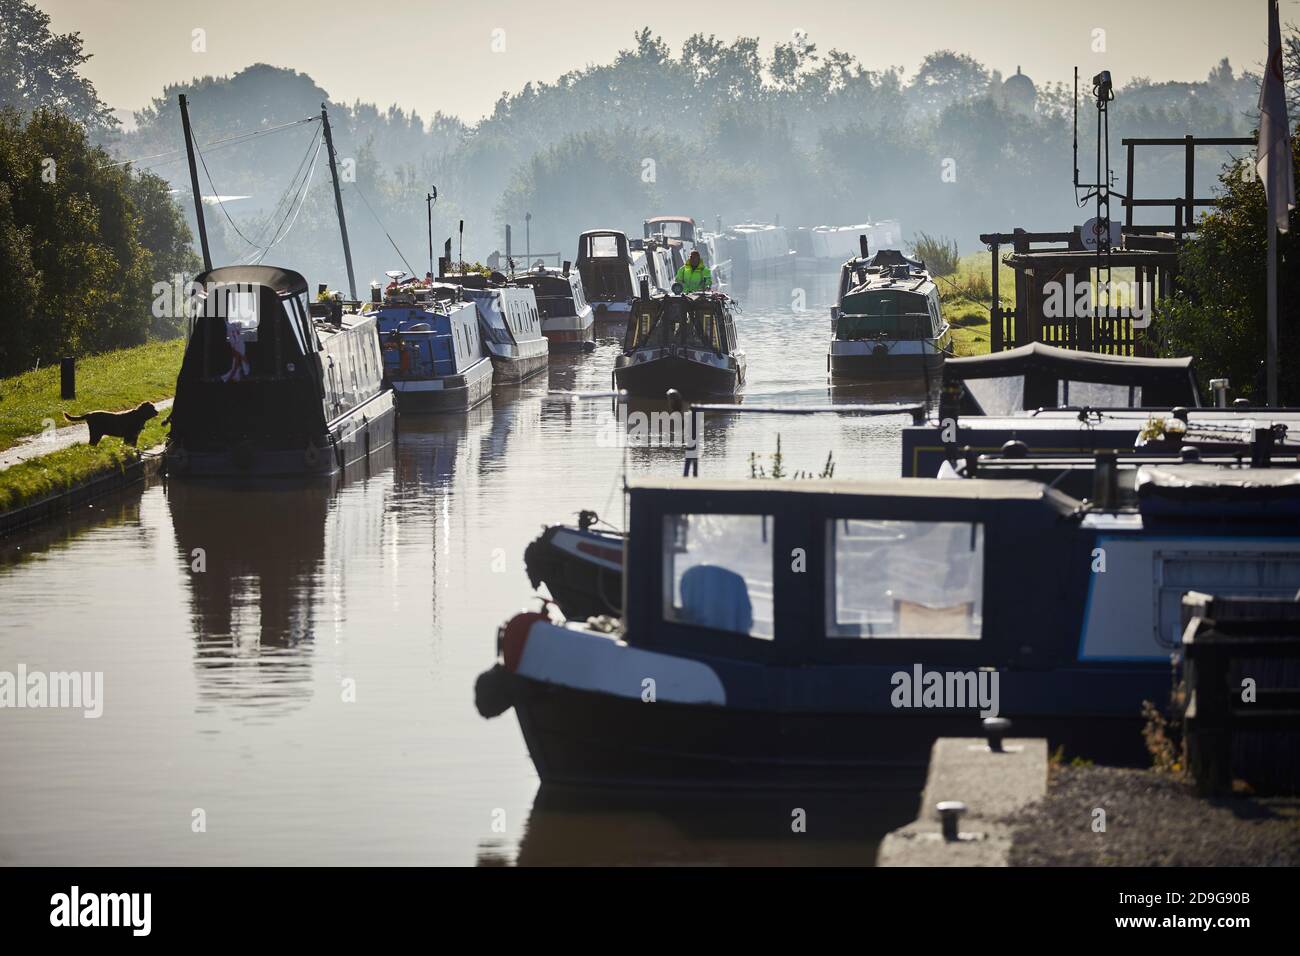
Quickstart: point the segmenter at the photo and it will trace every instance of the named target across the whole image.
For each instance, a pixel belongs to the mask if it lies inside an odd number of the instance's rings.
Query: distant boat
[[[511,281],[520,286],[532,289],[541,317],[542,331],[549,345],[550,352],[583,351],[594,347],[594,311],[591,305],[587,302],[580,273],[566,263],[562,269],[539,266],[527,272],[514,275]]]
[[[673,277],[694,250],[700,252],[702,260],[713,272],[718,270],[712,252],[712,246],[698,230],[694,219],[687,216],[664,215],[649,218],[643,221],[644,240],[656,239],[667,246],[672,255]],[[671,278],[667,285],[660,285],[666,292],[671,286]],[[720,277],[715,275],[715,283]]]
[[[828,362],[832,378],[868,381],[887,379],[924,379],[938,374],[952,347],[951,331],[942,316],[938,289],[921,261],[908,258],[897,250],[883,249],[870,256],[851,259],[842,266],[837,306],[832,309],[832,334]]]
[[[764,223],[745,223],[734,225],[712,237],[715,260],[729,262],[731,274],[743,281],[750,277],[779,272],[793,266],[795,258],[786,227]]]
[[[633,252],[625,233],[616,230],[599,229],[586,231],[580,235],[576,264],[581,276],[584,290],[594,309],[596,319],[625,320],[638,294],[642,281],[650,281],[650,275],[644,252]]]
[[[375,318],[342,311],[342,302],[308,303],[308,283],[299,273],[278,267],[249,265],[214,268],[197,276],[194,283],[202,289],[178,378],[164,459],[170,476],[217,477],[330,475],[392,443],[395,417],[393,393],[385,387]]]
[[[548,362],[549,350],[547,340],[542,331],[542,324],[536,297],[532,288],[515,284],[498,272],[490,276],[474,273],[459,275],[449,275],[442,278],[462,287],[464,295],[476,305],[483,344],[492,362],[495,384],[514,384],[522,382],[545,370]]]
[[[394,391],[400,413],[467,411],[487,399],[491,393],[493,373],[491,361],[482,344],[476,306],[453,284],[402,278],[399,273],[384,292],[381,306],[370,313],[378,321],[385,375]]]
[[[730,297],[720,292],[705,292],[686,294],[650,295],[647,282],[644,297],[636,300],[625,336],[623,353],[616,360],[614,372],[616,387],[634,397],[662,399],[671,388],[687,400],[733,396],[744,389],[747,357],[738,345]]]
[[[680,256],[680,247],[674,249],[669,240],[657,236],[646,239],[629,241],[633,256],[639,253],[645,257],[646,266],[652,289],[666,293],[670,292],[681,263],[676,261],[675,253]]]
[[[884,220],[877,222],[869,222],[856,225],[801,227],[794,231],[794,245],[797,265],[805,268],[830,267],[837,268],[847,260],[856,256],[859,251],[860,237],[865,236],[870,249],[897,249],[902,242],[902,228],[898,220]]]

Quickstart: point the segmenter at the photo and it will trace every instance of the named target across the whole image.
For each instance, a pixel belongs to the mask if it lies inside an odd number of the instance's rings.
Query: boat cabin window
[[[597,235],[589,238],[590,258],[618,258],[618,242],[616,236],[608,235]]]
[[[693,514],[664,516],[663,532],[663,618],[667,621],[772,640],[774,633],[773,579],[773,518],[762,515]]]
[[[978,404],[983,414],[989,416],[1015,416],[1024,411],[1024,398],[1025,382],[1024,375],[965,379],[962,383],[969,394]]]
[[[1121,385],[1063,380],[1058,381],[1057,407],[1132,408],[1142,407],[1142,387],[1138,385]]]
[[[982,607],[984,542],[982,524],[961,522],[924,522],[893,520],[835,519],[827,524],[828,593],[827,598],[828,637],[860,638],[980,639],[982,626]]]
[[[930,338],[934,333],[934,318],[927,295],[891,290],[870,290],[862,292],[850,292],[843,301],[837,327],[837,337],[843,340],[870,338],[882,334],[897,338]]]

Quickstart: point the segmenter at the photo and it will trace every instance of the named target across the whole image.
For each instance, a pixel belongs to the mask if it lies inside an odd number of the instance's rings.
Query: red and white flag
[[[1283,58],[1277,0],[1267,0],[1269,9],[1268,38],[1268,59],[1264,72],[1259,103],[1260,115],[1257,149],[1257,171],[1263,182],[1267,200],[1270,224],[1280,232],[1287,233],[1289,224],[1289,211],[1296,206],[1290,134],[1283,69]]]

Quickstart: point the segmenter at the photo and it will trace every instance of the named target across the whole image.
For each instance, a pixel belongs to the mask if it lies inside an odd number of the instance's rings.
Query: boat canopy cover
[[[259,285],[271,289],[282,297],[308,293],[307,280],[297,272],[276,266],[254,265],[236,265],[215,268],[198,275],[195,281],[200,286],[223,284]]]
[[[1149,465],[1140,467],[1136,480],[1139,509],[1144,516],[1202,518],[1211,515],[1218,516],[1257,517],[1263,519],[1300,516],[1300,468],[1226,468],[1217,464],[1181,464]]]
[[[944,366],[945,382],[956,382],[977,379],[1024,377],[1024,409],[1057,406],[1057,383],[1061,381],[1135,387],[1142,390],[1142,407],[1200,406],[1199,393],[1191,357],[1161,358],[1121,356],[1059,348],[1038,341],[1011,350],[983,355],[948,359]]]
[[[660,296],[647,301],[638,299],[625,335],[624,350],[628,353],[641,348],[683,346],[707,349],[723,356],[735,348],[735,335],[733,322],[722,297],[701,294],[688,296]]]

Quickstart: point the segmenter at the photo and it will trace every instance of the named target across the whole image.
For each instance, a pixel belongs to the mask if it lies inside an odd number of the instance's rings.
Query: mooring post
[[[60,374],[61,390],[61,399],[66,400],[74,399],[76,391],[75,384],[75,359],[71,356],[63,356],[61,360]]]

